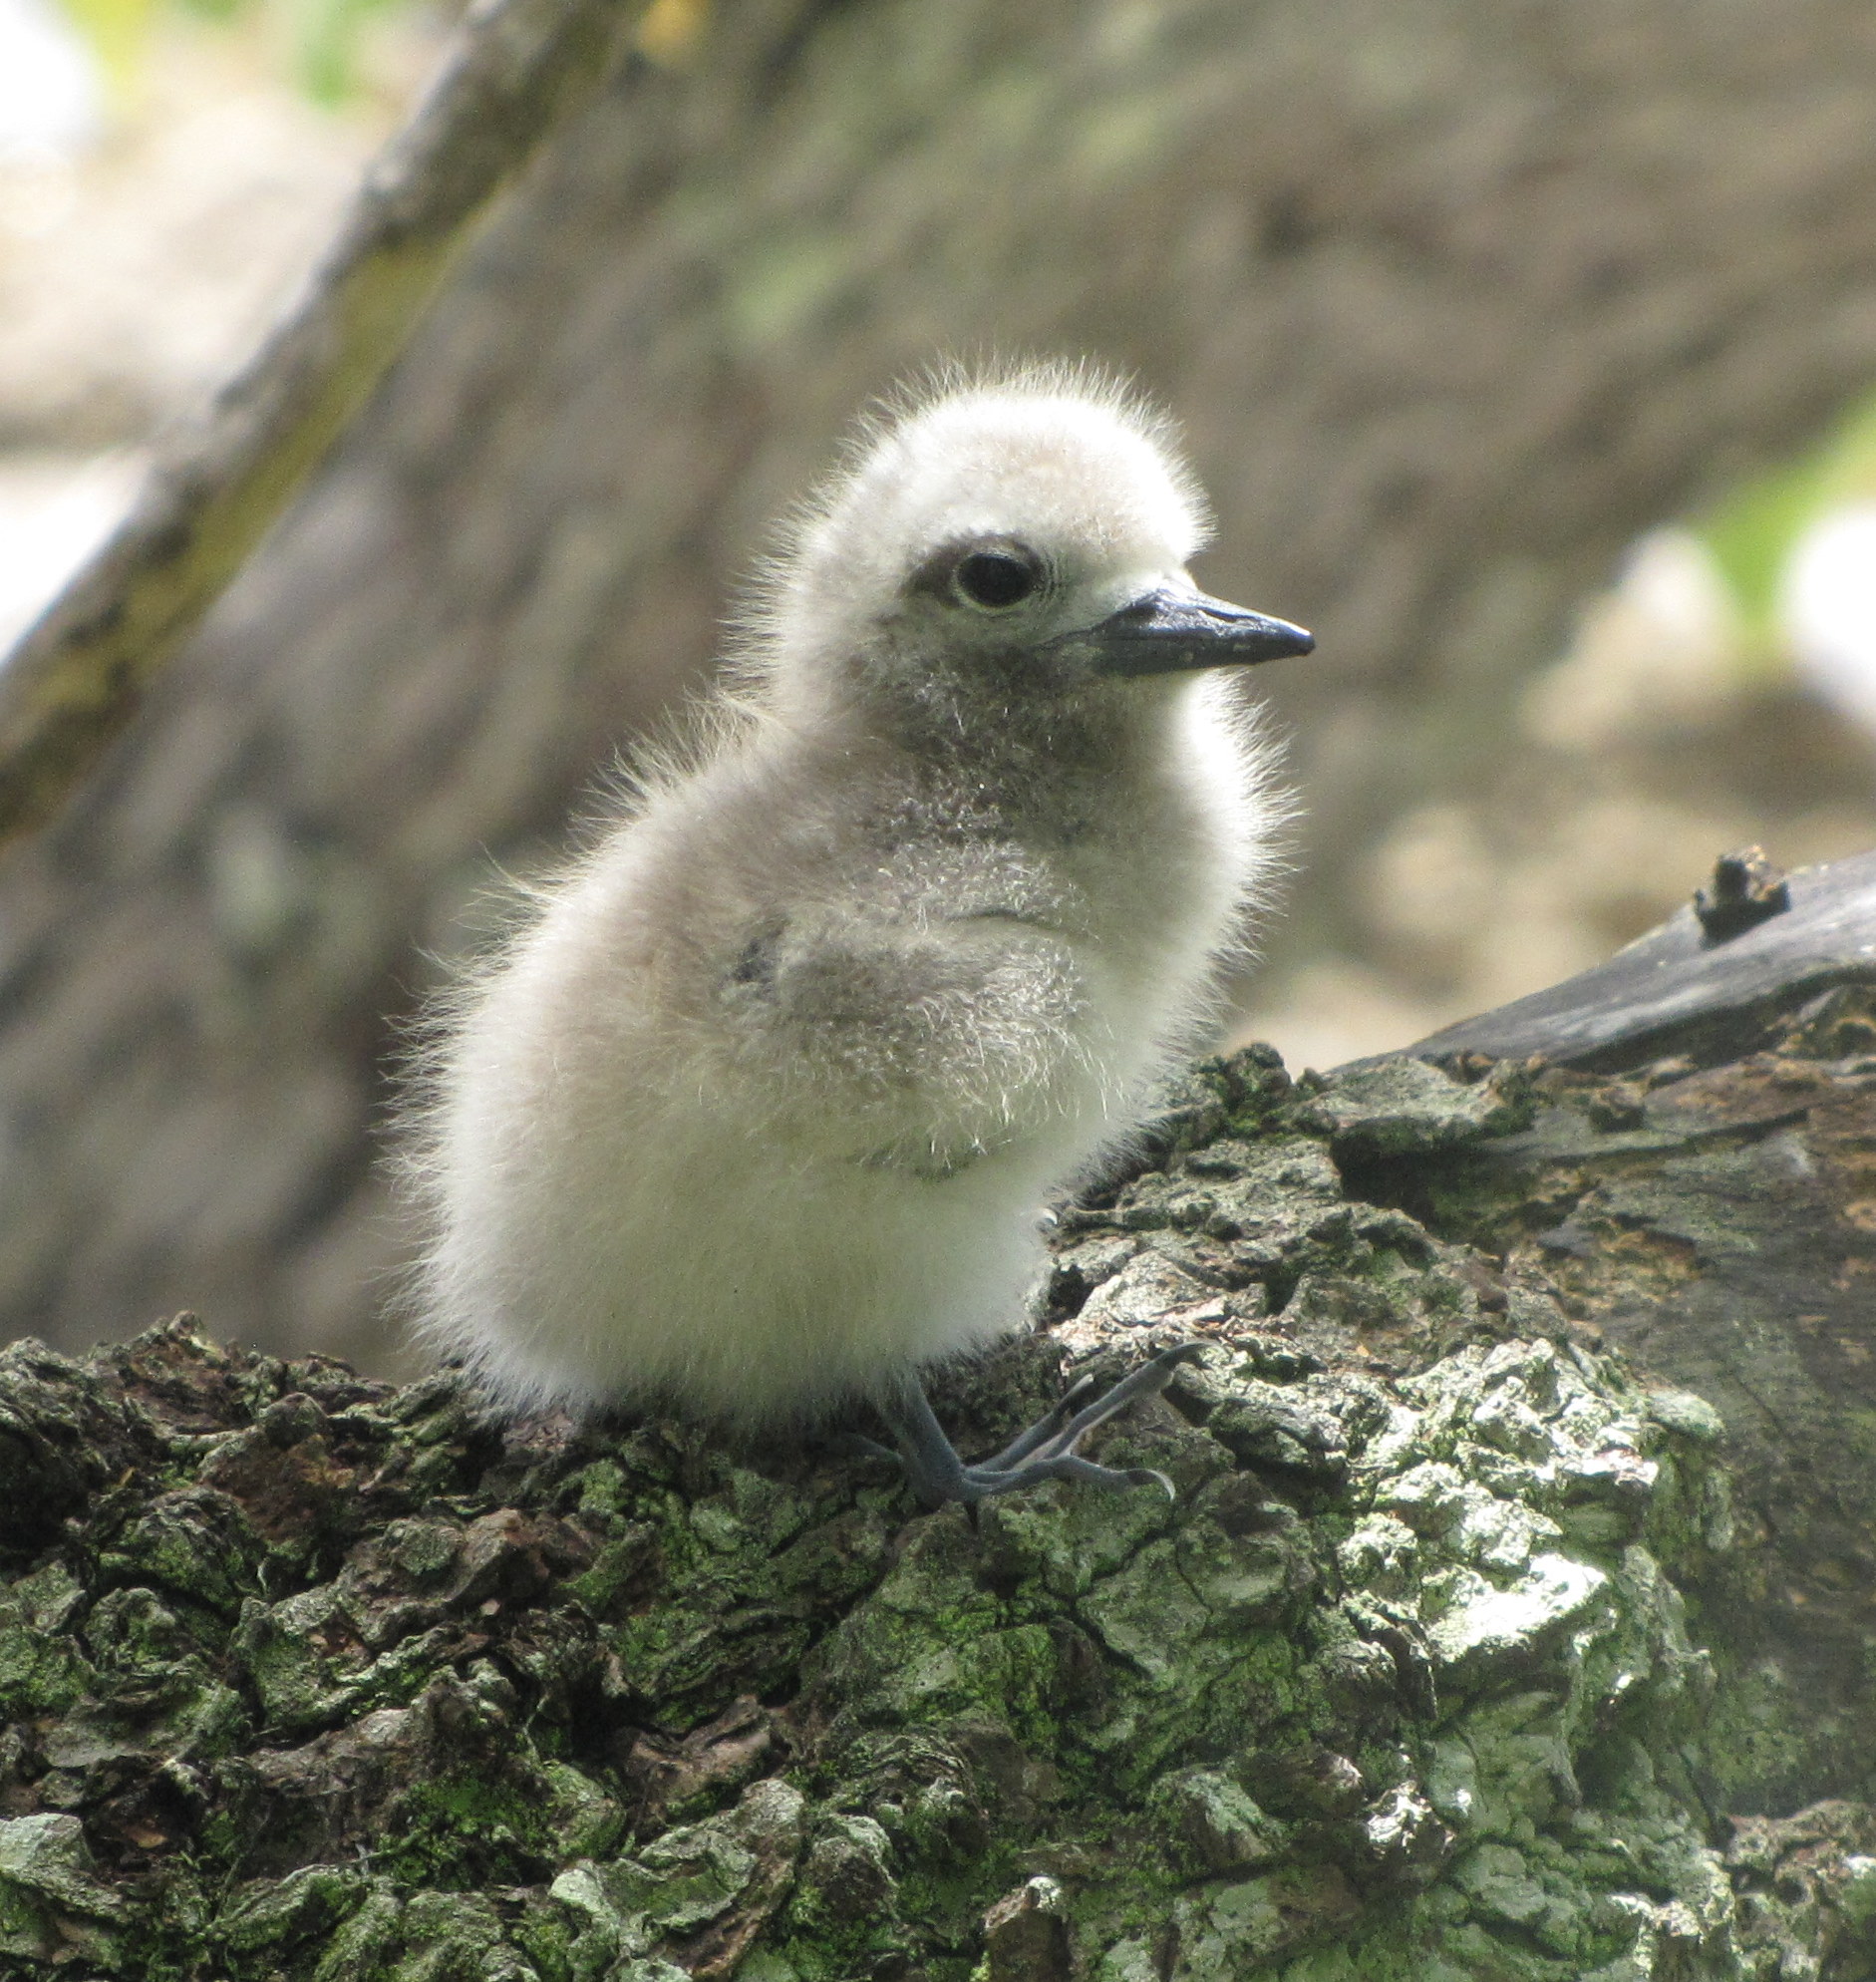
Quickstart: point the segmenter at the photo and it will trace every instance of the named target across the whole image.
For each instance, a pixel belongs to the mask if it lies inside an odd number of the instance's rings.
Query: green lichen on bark
[[[1739,1675],[1693,1640],[1682,1590],[1726,1555],[1731,1507],[1717,1415],[1697,1397],[1652,1390],[1574,1325],[1539,1249],[1471,1249],[1403,1205],[1350,1194],[1349,1177],[1426,1176],[1529,1135],[1546,1097],[1531,1074],[1467,1081],[1413,1066],[1296,1088],[1257,1050],[1198,1072],[1163,1128],[1155,1162],[1063,1211],[1036,1335],[941,1387],[941,1414],[985,1445],[1038,1408],[1066,1366],[1101,1375],[1173,1339],[1206,1345],[1165,1398],[1107,1433],[1109,1455],[1165,1471],[1177,1497],[1048,1487],[964,1511],[919,1512],[886,1468],[807,1446],[741,1449],[680,1423],[492,1425],[448,1374],[398,1391],[319,1358],[289,1364],[216,1347],[185,1318],[80,1363],[22,1343],[0,1357],[0,1486],[9,1510],[0,1632],[0,1975],[312,1982],[532,1978],[534,1982],[1556,1982],[1867,1975],[1876,1887],[1867,1810],[1849,1802],[1727,1828],[1714,1704],[1745,1698]],[[1792,1739],[1802,1702],[1764,1705],[1761,1738]]]
[[[1749,1049],[1699,1065],[1689,1056],[1641,1062],[1600,1078],[1553,1067],[1527,1081],[1532,1116],[1521,1132],[1406,1164],[1373,1157],[1350,1174],[1364,1191],[1405,1206],[1506,1262],[1509,1275],[1546,1278],[1580,1330],[1619,1347],[1685,1397],[1684,1425],[1720,1442],[1736,1490],[1721,1542],[1684,1558],[1679,1573],[1720,1678],[1707,1752],[1714,1805],[1757,1814],[1792,1810],[1809,1797],[1876,1799],[1876,1359],[1871,1356],[1870,1289],[1876,1278],[1876,1184],[1870,1127],[1876,1104],[1876,990],[1842,985],[1761,1026]]]

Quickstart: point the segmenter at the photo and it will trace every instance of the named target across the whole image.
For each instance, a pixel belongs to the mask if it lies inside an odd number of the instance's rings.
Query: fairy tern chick
[[[1159,417],[1087,372],[1057,367],[937,390],[872,424],[775,558],[731,681],[678,744],[639,766],[632,798],[438,1020],[410,1145],[431,1238],[421,1275],[421,1332],[509,1409],[664,1403],[747,1428],[810,1420],[859,1399],[881,1412],[922,1499],[970,1501],[1050,1477],[1133,1485],[1159,1476],[1097,1467],[1075,1450],[1092,1426],[1166,1383],[1179,1351],[1149,1363],[1086,1409],[1078,1392],[1000,1455],[966,1466],[936,1424],[918,1372],[1016,1330],[1040,1257],[1039,1208],[1149,1117],[1164,1074],[1208,1036],[1285,809],[1267,790],[1267,755],[1228,671],[1312,648],[1309,633],[1200,593],[1185,568],[1205,534],[1202,499]]]

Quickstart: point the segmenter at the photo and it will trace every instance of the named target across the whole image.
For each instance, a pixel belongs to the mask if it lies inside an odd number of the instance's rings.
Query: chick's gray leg
[[[1083,1437],[1141,1398],[1159,1394],[1179,1366],[1197,1353],[1200,1345],[1185,1344],[1156,1356],[1093,1402],[1083,1402],[1092,1386],[1087,1379],[1071,1388],[1051,1411],[999,1453],[975,1465],[963,1462],[942,1430],[917,1379],[909,1376],[900,1391],[879,1407],[895,1434],[909,1483],[920,1499],[933,1506],[954,1500],[967,1503],[1053,1479],[1071,1479],[1109,1488],[1159,1485],[1171,1497],[1172,1486],[1163,1474],[1144,1468],[1110,1469],[1081,1457],[1074,1449]]]

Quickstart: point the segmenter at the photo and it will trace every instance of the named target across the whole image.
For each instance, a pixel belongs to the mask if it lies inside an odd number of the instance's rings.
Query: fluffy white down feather
[[[745,628],[732,681],[678,744],[639,768],[634,791],[587,853],[541,891],[501,951],[439,1010],[407,1113],[407,1168],[429,1232],[414,1305],[433,1351],[462,1359],[505,1409],[664,1401],[748,1425],[802,1418],[1016,1329],[1039,1258],[1039,1206],[1149,1116],[1163,1075],[1213,1027],[1221,972],[1240,950],[1284,811],[1233,671],[1118,678],[1091,672],[1071,636],[1155,588],[1192,589],[1185,567],[1206,533],[1201,499],[1157,418],[1098,377],[1060,368],[943,386],[868,427],[843,469],[793,523]],[[1049,580],[1015,608],[982,611],[946,582],[961,545],[1029,545]]]

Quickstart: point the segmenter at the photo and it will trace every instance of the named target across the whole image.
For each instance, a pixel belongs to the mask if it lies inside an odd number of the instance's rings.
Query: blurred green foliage
[[[142,60],[148,36],[153,0],[63,0],[64,10],[80,30],[110,78],[120,86],[134,79]]]
[[[93,49],[110,78],[119,88],[134,87],[147,54],[150,37],[162,11],[172,8],[197,18],[234,25],[262,21],[272,31],[269,38],[281,48],[296,86],[315,102],[334,108],[354,97],[360,88],[359,55],[362,38],[374,17],[397,8],[421,4],[421,0],[60,0],[63,7]]]
[[[1775,645],[1778,597],[1784,570],[1795,543],[1809,525],[1834,507],[1876,496],[1876,397],[1871,397],[1841,421],[1829,439],[1804,458],[1739,487],[1698,525],[1698,530],[1736,599],[1754,644]]]

